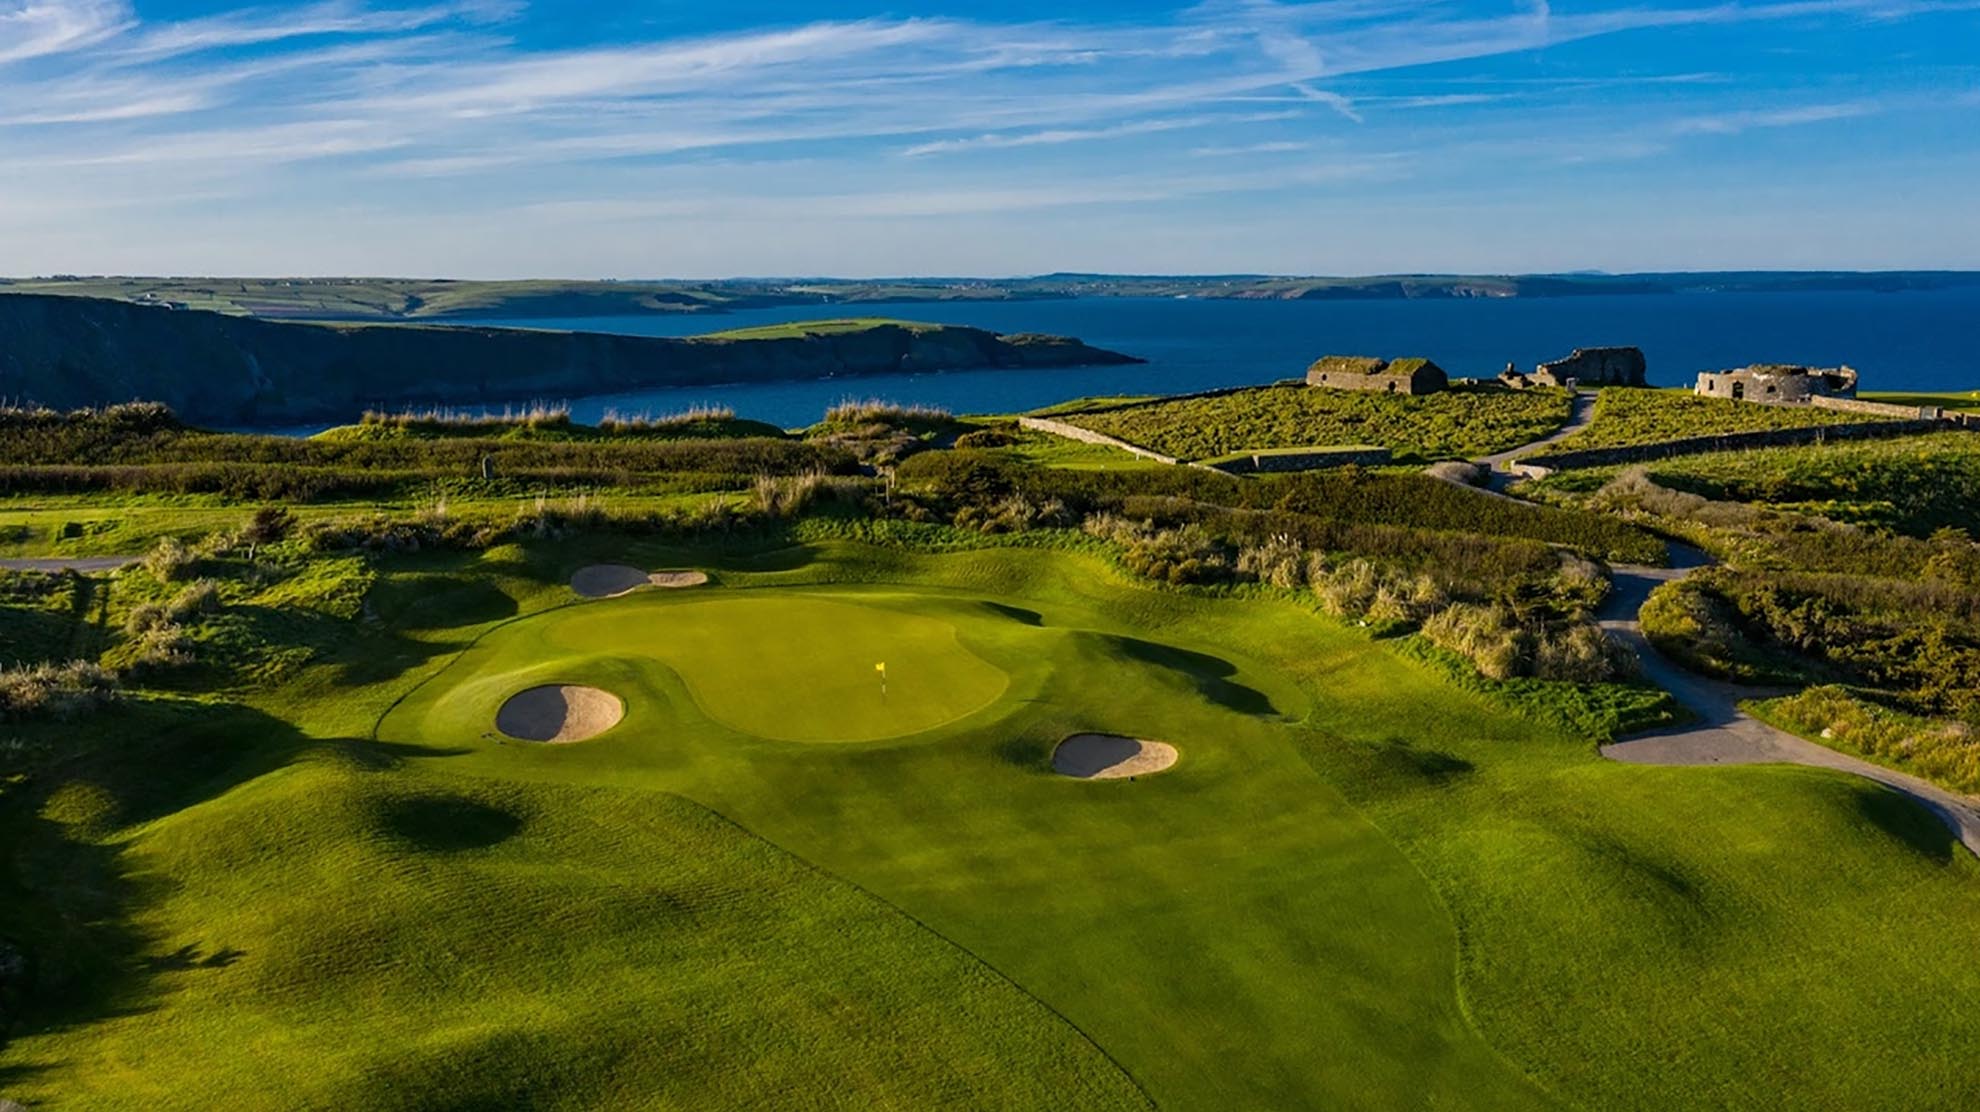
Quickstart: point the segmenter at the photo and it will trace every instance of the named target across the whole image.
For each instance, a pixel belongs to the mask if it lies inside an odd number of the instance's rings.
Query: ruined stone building
[[[1308,369],[1306,379],[1308,386],[1410,395],[1427,395],[1443,391],[1450,384],[1446,372],[1432,361],[1422,358],[1406,358],[1389,361],[1373,357],[1330,355],[1317,360]]]
[[[1848,366],[1833,368],[1815,368],[1797,365],[1757,364],[1744,368],[1720,372],[1701,372],[1694,393],[1701,396],[1775,404],[1807,404],[1816,398],[1855,398],[1858,373]]]
[[[1647,363],[1639,347],[1617,347],[1576,348],[1568,357],[1541,364],[1530,374],[1518,372],[1510,363],[1499,380],[1512,388],[1595,386],[1646,386]]]

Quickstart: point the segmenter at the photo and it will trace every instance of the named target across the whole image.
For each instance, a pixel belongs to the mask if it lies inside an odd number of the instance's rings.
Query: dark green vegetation
[[[1211,459],[1249,450],[1341,445],[1371,445],[1391,448],[1399,458],[1423,461],[1488,454],[1540,439],[1567,423],[1572,396],[1561,390],[1511,391],[1492,387],[1460,388],[1418,398],[1281,385],[1214,395],[1123,404],[1097,401],[1085,408],[1055,407],[1050,416],[1182,459]]]
[[[315,419],[348,420],[369,406],[413,403],[462,406],[671,386],[989,367],[1051,367],[1134,362],[1131,358],[1058,337],[1027,335],[1004,337],[977,329],[874,321],[807,331],[795,326],[766,335],[673,339],[515,329],[282,323],[90,298],[18,295],[0,297],[0,398],[60,408],[106,405],[141,398],[167,403],[188,419],[213,423],[264,424]]]
[[[1565,451],[1636,445],[1730,433],[1860,423],[1879,419],[1873,416],[1802,406],[1773,406],[1702,397],[1681,389],[1611,387],[1600,390],[1591,425],[1554,446],[1552,450]]]
[[[690,281],[468,281],[359,278],[75,277],[0,279],[0,291],[141,300],[242,315],[323,320],[424,320],[454,318],[582,317],[658,313],[709,313],[774,306],[1118,296],[1330,300],[1442,299],[1809,290],[1878,290],[1937,289],[1980,283],[1980,275],[1963,272],[1707,272],[1609,275],[1390,275],[1357,277],[1207,276],[1144,276],[1063,273],[1012,279],[754,280]]]
[[[9,414],[0,557],[142,550],[142,562],[106,576],[0,574],[0,696],[28,691],[0,735],[0,1098],[93,1108],[770,1107],[1905,1109],[1962,1105],[1980,967],[1963,958],[1980,905],[1980,868],[1927,813],[1875,784],[1784,767],[1648,768],[1601,760],[1595,742],[1673,718],[1667,697],[1630,681],[1590,623],[1607,560],[1657,561],[1664,546],[1644,526],[1707,543],[1737,568],[1789,568],[1809,584],[1861,560],[1900,578],[1950,585],[1976,551],[1961,537],[1907,538],[1620,481],[1598,494],[1546,486],[1554,506],[1507,500],[1418,475],[1358,469],[1245,479],[1184,467],[1113,466],[1118,452],[1048,445],[1005,421],[854,402],[802,433],[769,435],[721,412],[587,429],[550,410],[498,421],[388,416],[308,442],[200,433],[149,406],[85,415]],[[589,683],[624,699],[627,719],[588,743],[532,746],[493,734],[494,712],[519,689]],[[1053,745],[1088,729],[1172,742],[1179,764],[1133,781],[1076,782],[1050,772]],[[594,562],[708,570],[710,586],[579,603],[570,574]],[[1875,581],[1824,629],[1848,639],[1925,598]],[[313,500],[275,507],[255,490],[313,475]],[[244,475],[240,487],[175,487],[174,468]]]
[[[1957,513],[1959,489],[1944,460],[1970,456],[1974,434],[1961,432],[1868,445],[1829,446],[1835,460],[1815,455],[1816,449],[1768,449],[1724,457],[1696,457],[1623,472],[1592,493],[1564,495],[1575,504],[1614,513],[1704,547],[1725,563],[1656,590],[1642,613],[1644,631],[1665,653],[1694,671],[1747,683],[1790,686],[1831,685],[1762,710],[1779,726],[1969,792],[1980,764],[1980,549],[1971,534],[1975,502],[1966,493],[1961,523],[1917,536],[1817,517],[1819,503],[1797,501],[1790,510],[1770,504],[1766,492],[1784,476],[1814,473],[1873,488],[1906,512],[1885,515],[1922,532],[1934,508]],[[1721,476],[1712,499],[1674,486],[1705,487],[1700,474]],[[1560,496],[1600,477],[1540,484]]]

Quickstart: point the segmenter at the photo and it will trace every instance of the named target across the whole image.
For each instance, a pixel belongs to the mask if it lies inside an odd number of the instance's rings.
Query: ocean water
[[[958,413],[1000,413],[1030,409],[1086,395],[1175,393],[1298,377],[1315,357],[1329,353],[1429,356],[1455,376],[1490,377],[1511,361],[1524,369],[1582,346],[1634,344],[1645,351],[1653,385],[1688,385],[1697,373],[1763,361],[1855,366],[1866,390],[1980,390],[1980,288],[1893,293],[1845,292],[1702,294],[1434,301],[1258,301],[1105,298],[982,303],[940,302],[747,310],[723,315],[481,320],[471,323],[666,336],[834,316],[868,315],[975,326],[997,331],[1064,334],[1148,360],[1143,366],[967,371],[779,383],[675,388],[566,399],[579,421],[592,422],[605,411],[668,413],[699,404],[728,404],[742,415],[791,427],[815,422],[826,407],[850,397],[939,405]]]

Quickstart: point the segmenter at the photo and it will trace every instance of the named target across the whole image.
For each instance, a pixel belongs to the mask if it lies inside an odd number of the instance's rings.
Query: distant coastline
[[[1417,274],[1340,277],[1248,275],[1167,276],[1061,273],[1015,278],[930,277],[881,279],[751,278],[712,280],[447,280],[388,278],[58,276],[0,279],[0,295],[18,293],[95,297],[261,318],[334,322],[445,322],[509,318],[562,319],[723,314],[743,310],[814,306],[829,316],[833,307],[924,302],[1006,302],[1118,297],[1259,300],[1429,300],[1671,295],[1680,293],[1897,292],[1980,287],[1980,271],[1753,271],[1493,275]]]

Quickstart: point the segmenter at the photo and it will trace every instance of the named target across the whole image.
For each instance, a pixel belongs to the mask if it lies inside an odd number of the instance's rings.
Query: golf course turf
[[[1215,597],[1147,587],[1088,553],[1010,547],[930,554],[836,542],[753,553],[621,542],[627,550],[416,556],[387,567],[377,644],[366,643],[237,715],[142,703],[120,714],[167,716],[205,770],[176,787],[69,789],[43,803],[39,818],[112,855],[130,909],[123,935],[86,944],[145,957],[134,983],[12,1043],[0,1063],[0,1095],[93,1107],[503,1106],[1595,1108],[1769,1107],[1905,1109],[1971,1095],[1980,975],[1965,958],[1980,911],[1980,871],[1923,812],[1871,784],[1799,768],[1657,769],[1605,763],[1591,744],[1454,688],[1436,671],[1281,594]],[[493,724],[506,699],[543,684],[591,686],[624,700],[624,722],[583,745],[505,741]],[[1097,784],[1056,774],[1054,748],[1093,731],[1172,744],[1184,757],[1161,775]],[[572,603],[569,573],[585,559],[715,569],[720,586]],[[445,604],[492,595],[471,613],[447,619]]]

